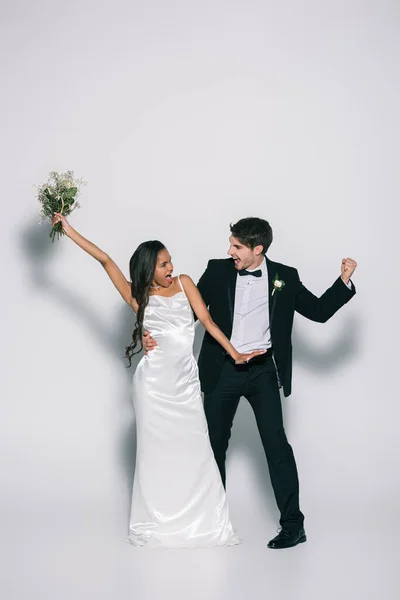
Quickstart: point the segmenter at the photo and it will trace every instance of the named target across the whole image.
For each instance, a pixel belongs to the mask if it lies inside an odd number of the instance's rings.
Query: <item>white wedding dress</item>
[[[231,524],[227,502],[219,471],[211,448],[201,395],[197,364],[193,355],[194,325],[192,310],[181,285],[182,291],[171,297],[152,295],[145,310],[144,326],[158,342],[158,346],[140,361],[133,379],[133,400],[136,417],[137,439],[137,453],[128,541],[137,546],[190,547],[232,545],[239,542]]]

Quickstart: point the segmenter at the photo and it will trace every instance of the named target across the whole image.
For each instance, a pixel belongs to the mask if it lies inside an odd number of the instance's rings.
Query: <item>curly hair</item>
[[[132,336],[132,342],[125,349],[125,358],[129,359],[129,368],[132,363],[132,357],[143,349],[142,339],[143,333],[143,324],[145,309],[148,305],[150,288],[153,282],[157,259],[159,252],[166,248],[160,241],[154,240],[144,242],[138,246],[130,260],[129,268],[131,283],[131,291],[132,297],[136,299],[138,306],[136,321]],[[141,346],[136,350],[139,343]]]

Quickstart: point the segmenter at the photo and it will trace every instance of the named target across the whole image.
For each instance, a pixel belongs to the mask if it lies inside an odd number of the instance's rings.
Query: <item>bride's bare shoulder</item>
[[[185,274],[181,274],[179,277],[181,281],[186,282],[193,282],[192,278],[189,275]]]

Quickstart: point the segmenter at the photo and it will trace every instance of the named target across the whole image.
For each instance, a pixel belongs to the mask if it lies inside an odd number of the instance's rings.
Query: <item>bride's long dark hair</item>
[[[139,353],[143,348],[142,342],[143,330],[143,322],[145,309],[148,304],[150,288],[153,282],[159,252],[166,248],[160,241],[154,240],[144,242],[140,244],[130,259],[129,267],[131,283],[131,291],[132,297],[138,302],[138,309],[135,327],[133,331],[131,344],[125,348],[125,357],[129,360],[129,368],[132,363],[132,356]],[[135,349],[140,345],[138,350]]]

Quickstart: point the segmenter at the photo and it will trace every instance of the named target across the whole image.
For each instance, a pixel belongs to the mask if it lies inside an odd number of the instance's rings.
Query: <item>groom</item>
[[[226,477],[225,461],[234,417],[241,397],[245,396],[253,409],[266,456],[275,497],[280,513],[281,532],[269,542],[268,547],[276,549],[291,547],[306,541],[304,518],[299,506],[299,485],[296,465],[292,449],[287,440],[283,424],[279,387],[283,389],[284,395],[289,396],[291,392],[292,358],[291,331],[295,311],[313,321],[325,322],[356,294],[350,278],[358,264],[350,259],[342,259],[341,275],[319,299],[304,287],[295,268],[271,261],[265,256],[272,242],[272,229],[267,221],[257,218],[243,218],[231,227],[229,259],[210,260],[206,269],[198,283],[198,288],[210,312],[212,318],[239,352],[245,353],[264,348],[267,352],[244,365],[236,365],[219,344],[206,331],[199,358],[199,374],[204,396],[204,405],[211,443],[224,485]],[[146,351],[153,349],[156,343],[146,332],[143,342]]]

